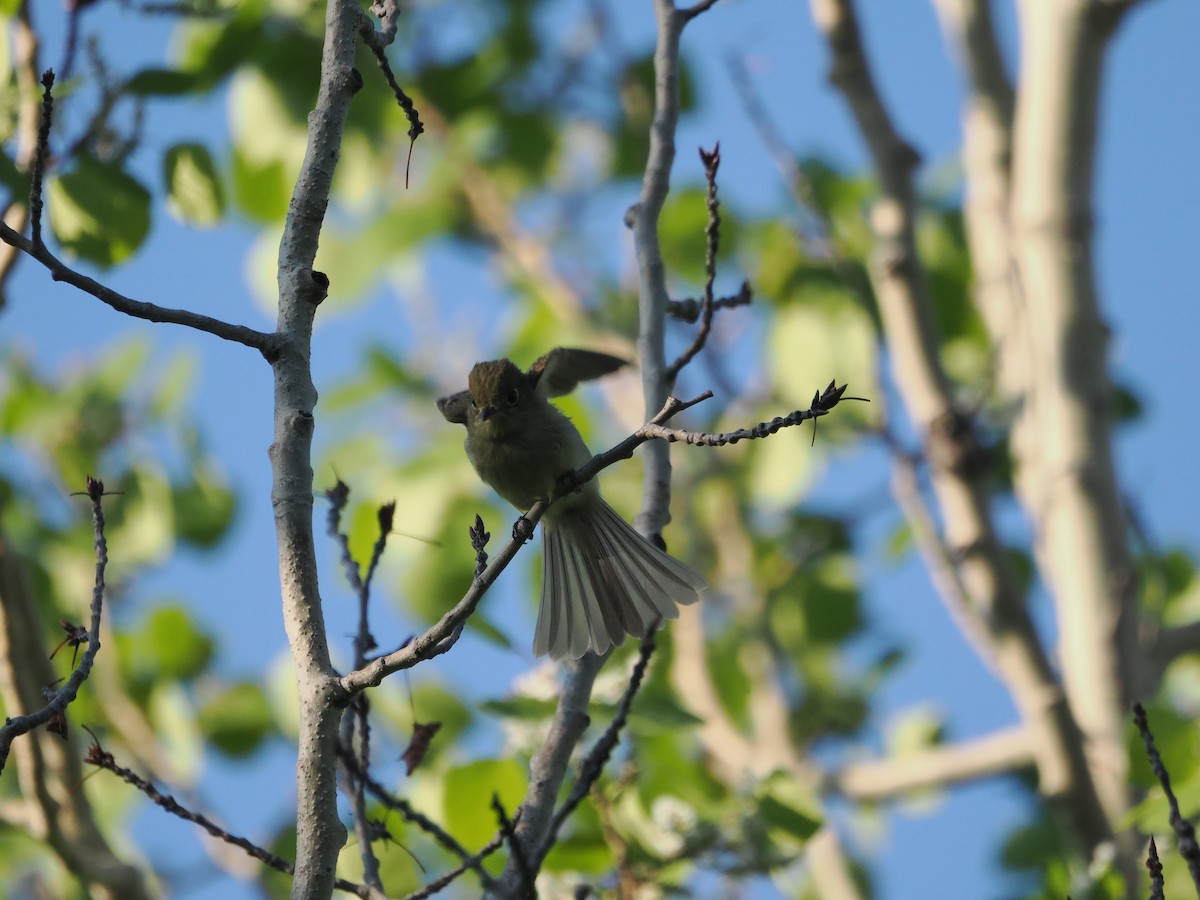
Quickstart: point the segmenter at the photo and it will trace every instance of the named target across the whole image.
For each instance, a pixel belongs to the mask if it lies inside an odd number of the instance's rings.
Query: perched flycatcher
[[[642,637],[657,618],[677,618],[676,604],[692,604],[706,585],[700,576],[647,541],[605,502],[594,479],[556,501],[541,519],[544,549],[541,599],[533,646],[535,655],[577,659],[589,651],[602,654],[629,636]],[[507,359],[476,363],[469,376],[469,389],[437,400],[444,418],[467,427],[466,454],[481,478],[521,512],[550,497],[560,477],[584,465],[592,456],[575,425],[547,399],[569,393],[580,381],[600,377],[626,365],[623,359],[585,350],[558,348],[543,356],[525,373]]]

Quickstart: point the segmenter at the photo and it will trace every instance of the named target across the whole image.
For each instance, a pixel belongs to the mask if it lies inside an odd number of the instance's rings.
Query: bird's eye
[[[520,393],[518,387],[513,387],[505,397],[505,401],[507,405],[512,406],[516,404],[520,398]]]
[[[470,400],[471,407],[474,408],[478,408],[478,405],[473,396]]]

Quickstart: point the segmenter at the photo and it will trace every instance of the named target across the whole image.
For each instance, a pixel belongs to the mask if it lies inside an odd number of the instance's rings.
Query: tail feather
[[[677,618],[677,604],[693,604],[707,585],[698,574],[649,543],[598,496],[563,511],[543,524],[543,577],[541,601],[533,646],[535,655],[549,654],[554,658],[579,658],[589,650],[600,654],[621,643],[627,635],[642,637],[657,618]]]

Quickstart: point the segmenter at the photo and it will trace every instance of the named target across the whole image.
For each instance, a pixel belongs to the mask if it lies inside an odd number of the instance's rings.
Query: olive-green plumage
[[[678,603],[693,603],[706,584],[696,573],[650,544],[611,509],[601,496],[595,479],[550,506],[542,520],[544,548],[541,603],[534,641],[534,654],[575,659],[590,650],[602,654],[629,635],[641,637],[658,617],[676,618]],[[477,363],[469,375],[468,390],[438,400],[439,408],[447,420],[467,426],[466,453],[479,476],[522,512],[551,495],[559,477],[585,464],[592,456],[577,429],[547,398],[568,393],[578,382],[608,374],[626,364],[621,359],[590,351],[559,348],[542,357],[525,373],[507,359]]]

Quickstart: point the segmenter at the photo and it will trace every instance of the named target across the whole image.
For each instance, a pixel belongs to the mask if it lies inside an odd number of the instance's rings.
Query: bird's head
[[[474,408],[473,412],[477,423],[487,423],[492,430],[505,431],[518,421],[520,411],[533,393],[533,384],[529,376],[521,371],[508,359],[478,362],[469,373],[468,386]]]

